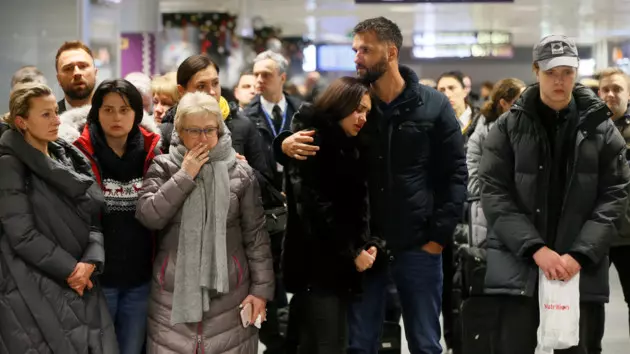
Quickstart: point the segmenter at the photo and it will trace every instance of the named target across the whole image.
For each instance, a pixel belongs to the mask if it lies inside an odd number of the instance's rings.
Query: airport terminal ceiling
[[[627,39],[630,34],[630,0],[515,0],[510,3],[457,3],[451,4],[419,3],[355,4],[355,0],[160,0],[161,12],[229,12],[241,16],[239,29],[246,29],[257,15],[268,25],[280,27],[285,36],[306,36],[318,42],[343,42],[349,39],[348,35],[355,23],[366,18],[382,15],[395,20],[401,28],[405,37],[405,45],[412,46],[413,33],[426,33],[448,31],[504,31],[512,34],[512,44],[516,46],[531,46],[543,36],[552,33],[561,33],[573,37],[581,45],[589,45],[605,39]]]

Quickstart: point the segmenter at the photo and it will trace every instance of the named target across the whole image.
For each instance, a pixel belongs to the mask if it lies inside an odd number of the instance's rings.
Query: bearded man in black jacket
[[[355,62],[358,76],[370,84],[373,97],[372,111],[359,135],[368,170],[368,183],[370,199],[370,230],[373,236],[383,239],[387,242],[387,253],[378,256],[386,259],[386,267],[376,267],[367,273],[362,300],[352,305],[349,320],[349,353],[377,354],[385,310],[386,289],[391,278],[396,285],[402,306],[409,351],[414,354],[442,354],[439,317],[442,303],[442,249],[451,237],[462,213],[466,192],[467,176],[462,134],[455,113],[446,97],[434,89],[420,85],[417,75],[408,67],[400,66],[398,62],[402,39],[401,31],[395,23],[383,17],[362,21],[354,29],[353,49],[356,53]],[[283,155],[302,160],[314,154],[318,148],[311,144],[313,131],[281,134],[274,142],[275,157],[281,161]]]

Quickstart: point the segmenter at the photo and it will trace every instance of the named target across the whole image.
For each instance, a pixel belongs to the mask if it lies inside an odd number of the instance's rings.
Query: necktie
[[[274,127],[277,133],[281,133],[280,132],[282,128],[282,121],[283,119],[282,112],[279,106],[276,104],[273,108],[272,113],[273,117]]]

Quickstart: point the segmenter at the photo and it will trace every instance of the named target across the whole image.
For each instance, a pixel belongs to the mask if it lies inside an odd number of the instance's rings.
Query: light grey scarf
[[[236,162],[236,153],[232,147],[231,134],[223,124],[223,134],[219,139],[218,143],[209,153],[209,160],[201,169],[195,180],[196,187],[187,198],[183,206],[178,245],[177,262],[175,273],[173,303],[171,317],[171,324],[200,322],[204,312],[208,311],[212,297],[229,292],[229,283],[228,258],[226,246],[226,229],[227,217],[230,201],[230,184],[228,171],[232,169]],[[187,150],[182,144],[170,146],[169,155],[180,167]]]

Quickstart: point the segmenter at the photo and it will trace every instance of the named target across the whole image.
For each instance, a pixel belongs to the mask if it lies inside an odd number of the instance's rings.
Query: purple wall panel
[[[125,33],[121,35],[121,76],[123,77],[132,72],[142,72],[151,77],[156,73],[156,36],[152,33]]]
[[[122,40],[121,47],[121,78],[132,72],[143,72],[143,34],[139,33],[125,33],[121,35]]]

